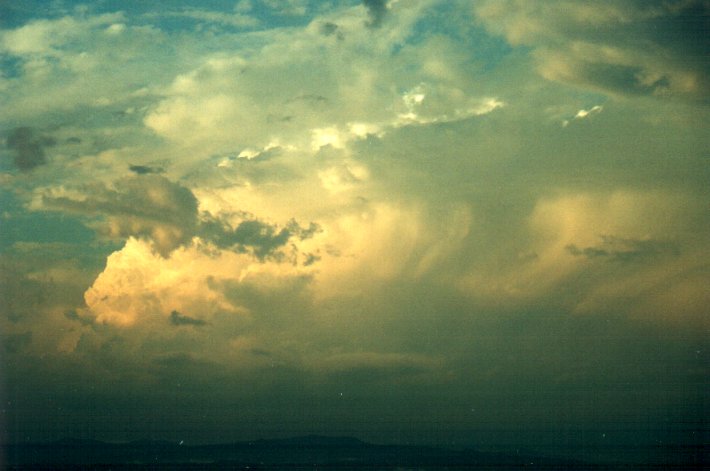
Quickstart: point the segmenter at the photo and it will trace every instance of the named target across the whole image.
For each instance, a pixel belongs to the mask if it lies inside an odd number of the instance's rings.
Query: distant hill
[[[6,447],[7,469],[196,469],[317,469],[321,470],[376,469],[386,470],[403,469],[492,469],[497,470],[520,469],[532,470],[553,469],[642,469],[634,466],[597,465],[576,461],[515,454],[484,453],[469,449],[457,450],[436,447],[370,444],[351,437],[334,437],[311,435],[284,439],[264,440],[208,445],[183,445],[175,442],[143,440],[117,444],[91,440],[67,439],[52,442],[21,444]]]

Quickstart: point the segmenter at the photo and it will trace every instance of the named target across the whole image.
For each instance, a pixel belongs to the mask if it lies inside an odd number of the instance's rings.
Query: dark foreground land
[[[354,470],[358,469],[379,470],[450,470],[473,469],[498,470],[600,470],[703,469],[703,453],[690,453],[686,462],[664,463],[627,464],[604,463],[600,464],[519,454],[483,453],[468,449],[456,450],[432,447],[370,444],[353,438],[308,436],[281,440],[262,440],[225,444],[192,446],[160,441],[139,441],[117,444],[91,440],[64,440],[53,442],[15,445],[6,447],[4,468],[11,470],[67,470],[72,469],[95,470],[214,470],[218,469],[233,470]]]

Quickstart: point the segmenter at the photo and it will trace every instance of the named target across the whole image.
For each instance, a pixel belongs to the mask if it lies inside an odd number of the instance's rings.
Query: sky
[[[485,448],[520,447],[602,457],[655,457],[707,442],[708,339],[710,292],[709,2],[704,0],[346,0],[72,1],[0,0],[0,377],[2,384],[0,441],[17,442],[75,437],[117,441],[147,438],[203,443],[309,434],[348,435],[379,443],[414,443]]]

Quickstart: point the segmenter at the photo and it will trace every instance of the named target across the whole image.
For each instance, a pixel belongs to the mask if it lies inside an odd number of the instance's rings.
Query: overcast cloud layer
[[[602,456],[660,453],[705,440],[710,250],[708,100],[708,1],[409,0],[332,2],[247,0],[173,3],[158,11],[132,1],[115,10],[106,3],[24,1],[0,4],[0,195],[2,199],[0,309],[3,441],[51,439],[69,435],[114,440],[148,437],[204,442],[310,433],[350,434],[376,441],[571,448],[584,442],[583,453]]]

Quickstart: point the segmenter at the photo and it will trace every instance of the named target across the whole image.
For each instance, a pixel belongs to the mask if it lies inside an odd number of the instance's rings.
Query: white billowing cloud
[[[3,79],[2,85],[6,92],[0,98],[4,113],[3,119],[12,122],[31,123],[35,126],[57,125],[56,115],[60,113],[62,124],[81,122],[86,129],[87,108],[92,110],[92,127],[109,124],[116,125],[115,110],[104,111],[107,106],[121,104],[127,108],[145,101],[149,94],[146,84],[159,83],[175,75],[175,57],[177,53],[163,31],[146,26],[134,26],[122,12],[95,16],[65,17],[57,19],[32,21],[18,28],[0,32],[0,52],[17,58],[16,72]],[[192,48],[175,44],[184,58],[191,55]],[[160,69],[155,67],[155,57],[162,57]]]
[[[223,152],[246,147],[264,148],[272,140],[306,150],[316,150],[327,145],[343,149],[348,141],[364,137],[369,133],[381,134],[389,128],[405,125],[459,120],[487,113],[501,106],[502,102],[496,98],[479,96],[457,61],[457,44],[433,39],[421,47],[404,47],[401,52],[393,53],[412,33],[416,22],[431,2],[420,1],[393,4],[389,27],[373,31],[362,22],[363,8],[345,9],[314,20],[305,30],[284,29],[258,35],[259,50],[247,47],[240,50],[208,57],[201,66],[175,78],[164,99],[144,120],[148,128],[182,146],[196,146],[203,152],[212,151]],[[322,33],[323,23],[337,24],[343,40]],[[403,75],[398,72],[404,68],[412,68],[412,73]]]
[[[38,19],[15,29],[0,31],[0,47],[3,52],[19,55],[31,54],[57,56],[61,55],[60,49],[64,47],[67,43],[85,34],[90,30],[95,30],[108,26],[116,29],[115,23],[125,19],[123,13],[111,13],[82,19],[78,19],[67,16],[54,20]]]
[[[254,278],[266,289],[278,283],[278,278],[301,276],[299,269],[289,264],[271,263],[261,263],[248,254],[217,250],[209,244],[197,239],[189,246],[173,251],[167,258],[157,255],[149,243],[130,237],[123,248],[108,257],[106,268],[84,294],[88,311],[98,322],[126,327],[144,325],[156,327],[157,324],[167,322],[172,312],[176,311],[183,315],[209,323],[218,315],[237,316],[250,316],[249,307],[241,306],[237,300],[227,297],[222,287],[224,283],[247,284]]]
[[[246,314],[226,299],[223,294],[210,287],[209,278],[228,279],[238,279],[243,276],[249,263],[245,255],[227,252],[214,256],[201,252],[197,246],[174,251],[168,259],[156,254],[148,243],[130,237],[124,248],[108,257],[106,267],[85,294],[86,306],[97,322],[127,327],[132,325],[167,323],[170,315],[174,311],[208,321],[219,312],[240,315]]]

